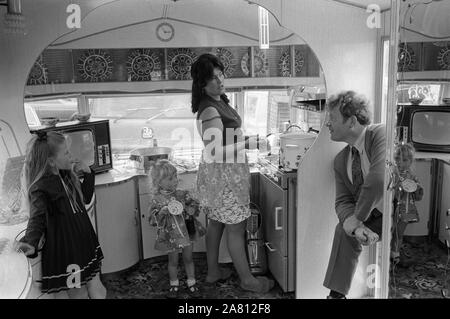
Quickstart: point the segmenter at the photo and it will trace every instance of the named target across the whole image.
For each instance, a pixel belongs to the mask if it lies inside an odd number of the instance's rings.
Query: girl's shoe
[[[195,285],[189,286],[187,287],[187,291],[190,297],[196,299],[201,298],[202,296],[202,295],[199,288],[197,284],[193,284]]]
[[[166,298],[171,299],[177,299],[179,295],[179,286],[177,286],[173,285],[175,286],[170,286],[170,288],[167,294],[166,293]]]

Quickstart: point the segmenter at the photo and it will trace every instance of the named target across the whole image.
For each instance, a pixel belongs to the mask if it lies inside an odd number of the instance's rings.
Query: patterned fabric
[[[188,191],[178,190],[174,193],[169,195],[157,194],[153,198],[149,209],[150,213],[150,224],[157,227],[157,236],[155,244],[155,249],[169,252],[181,249],[192,244],[192,242],[205,235],[206,230],[196,218],[199,214],[199,203],[190,195]],[[180,215],[173,215],[169,212],[168,207],[169,202],[174,199],[180,202],[183,206],[183,213]],[[185,222],[193,221],[194,232],[189,232]]]
[[[221,197],[223,204],[224,205],[218,208],[205,207],[201,207],[201,210],[205,213],[207,217],[218,222],[226,224],[236,224],[241,222],[245,220],[250,217],[251,213],[248,205],[239,205],[239,199],[235,196],[234,192],[227,187],[225,187],[219,197]]]
[[[45,233],[45,243],[42,249],[42,264],[41,292],[46,293],[53,293],[68,289],[72,279],[84,285],[96,275],[100,270],[103,254],[99,244],[98,239],[87,213],[83,202],[78,193],[74,191],[72,183],[68,183],[69,191],[75,194],[75,200],[82,211],[74,212],[59,175],[47,174],[32,186],[30,190],[30,219],[28,223],[26,235],[20,241],[33,245],[38,250],[38,242]],[[95,176],[93,172],[84,176],[84,180],[81,184],[82,191],[86,188],[92,188],[95,183]],[[68,181],[69,171],[60,170],[60,175]],[[73,271],[77,271],[77,275],[73,277]],[[90,202],[89,198],[83,199]]]
[[[397,203],[395,214],[400,219],[404,222],[409,223],[419,222],[419,216],[415,202],[421,200],[423,196],[423,189],[419,182],[418,178],[413,174],[409,171],[405,171],[396,175],[394,181],[394,188],[395,190],[394,197]],[[407,179],[414,181],[417,185],[417,189],[413,192],[407,192],[403,189],[402,182]]]
[[[356,147],[352,147],[352,182],[354,186],[357,190],[357,196],[355,197],[358,197],[361,187],[364,181],[361,165],[361,160],[359,152],[357,148]]]
[[[244,163],[207,163],[201,162],[197,174],[197,188],[200,204],[200,205],[216,209],[226,206],[225,200],[222,194],[226,194],[225,189],[227,189],[233,193],[233,197],[238,206],[242,206],[249,205],[250,199],[249,195],[250,185],[250,173],[248,164]]]

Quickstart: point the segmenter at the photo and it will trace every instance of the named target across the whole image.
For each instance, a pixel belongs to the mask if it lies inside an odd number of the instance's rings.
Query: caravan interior
[[[101,273],[109,298],[163,298],[168,282],[166,267],[167,255],[153,248],[157,230],[148,223],[153,188],[148,163],[154,155],[169,159],[179,172],[179,187],[195,192],[197,171],[203,147],[191,109],[191,65],[202,53],[214,53],[225,65],[226,96],[239,115],[246,135],[267,136],[271,148],[268,152],[247,151],[251,177],[251,201],[259,210],[260,222],[247,225],[247,235],[256,227],[260,246],[247,250],[249,263],[275,280],[275,286],[269,293],[260,295],[241,291],[224,236],[220,245],[219,260],[234,272],[229,282],[206,293],[205,298],[325,298],[329,292],[323,285],[336,224],[333,159],[346,144],[330,141],[326,99],[342,90],[353,90],[366,96],[370,102],[373,123],[385,123],[387,140],[383,224],[383,238],[379,243],[363,249],[347,298],[412,298],[447,297],[449,292],[450,160],[450,46],[449,1],[395,0],[270,0],[108,0],[70,1],[36,0],[0,1],[0,249],[0,265],[6,272],[0,272],[0,298],[55,298],[52,294],[41,294],[39,283],[41,272],[40,257],[30,259],[12,249],[13,242],[23,236],[29,217],[29,204],[21,173],[28,140],[33,132],[56,130],[67,134],[72,153],[87,160],[95,172],[96,205],[89,216],[104,254]],[[423,201],[417,203],[421,221],[408,226],[405,235],[405,250],[417,263],[406,269],[390,266],[390,238],[393,190],[388,188],[395,144],[411,141],[416,149],[415,169],[424,189]],[[293,167],[285,158],[283,139],[290,134],[308,134],[310,142]],[[206,243],[202,240],[194,243],[194,256],[201,282],[206,277]],[[202,213],[199,218],[205,226],[209,222]]]

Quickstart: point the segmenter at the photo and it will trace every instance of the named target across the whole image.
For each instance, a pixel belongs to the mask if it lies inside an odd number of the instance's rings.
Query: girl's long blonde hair
[[[38,135],[34,135],[28,143],[27,146],[24,171],[27,190],[28,195],[30,195],[30,188],[43,177],[47,173],[59,174],[56,167],[52,166],[50,158],[57,156],[56,155],[60,146],[66,142],[65,136],[58,132],[49,132],[45,133],[41,133]],[[83,202],[83,196],[79,180],[72,168],[70,176],[76,191],[80,196],[80,197]]]

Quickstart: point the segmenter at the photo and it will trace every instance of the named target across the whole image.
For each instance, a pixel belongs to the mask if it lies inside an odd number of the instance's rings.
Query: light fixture
[[[260,49],[269,49],[269,18],[268,11],[264,8],[260,6],[258,6],[258,10],[259,32],[259,45]]]
[[[26,34],[26,30],[25,17],[22,15],[21,0],[7,0],[7,12],[4,16],[4,27],[5,25],[4,31],[5,33],[20,34]]]

